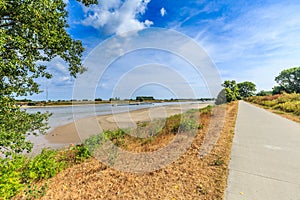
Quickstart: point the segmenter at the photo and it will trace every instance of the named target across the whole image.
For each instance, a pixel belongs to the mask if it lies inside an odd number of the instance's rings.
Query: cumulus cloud
[[[82,24],[87,26],[91,26],[102,31],[106,35],[117,33],[115,34],[121,34],[129,31],[140,30],[144,29],[146,27],[153,25],[153,22],[149,20],[141,21],[137,18],[145,13],[148,4],[151,0],[128,0],[124,1],[120,0],[101,0],[98,5],[94,5],[89,7],[82,7],[85,14],[85,18],[82,22]]]
[[[149,27],[155,23],[151,22],[153,21],[145,20],[145,24],[148,28]]]
[[[166,13],[166,11],[164,7],[162,8],[161,8],[160,12],[162,17],[164,17]]]

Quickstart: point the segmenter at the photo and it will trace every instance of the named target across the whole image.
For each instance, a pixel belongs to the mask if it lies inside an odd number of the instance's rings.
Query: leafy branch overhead
[[[30,95],[40,92],[36,79],[40,77],[51,78],[51,75],[45,63],[58,56],[67,63],[71,76],[76,77],[78,73],[82,73],[85,70],[81,63],[82,55],[84,50],[81,41],[75,40],[71,38],[67,31],[68,26],[67,19],[68,13],[66,10],[66,5],[63,0],[0,0],[0,105],[0,139],[1,137],[0,150],[7,149],[20,151],[24,149],[30,150],[29,146],[24,147],[25,141],[24,133],[30,132],[34,129],[43,130],[45,126],[44,122],[47,118],[47,115],[40,114],[30,115],[14,106],[14,97]],[[87,6],[98,2],[94,0],[81,0],[81,2]],[[33,126],[23,126],[27,118],[31,119],[30,124]],[[9,121],[5,120],[8,112],[11,116]]]

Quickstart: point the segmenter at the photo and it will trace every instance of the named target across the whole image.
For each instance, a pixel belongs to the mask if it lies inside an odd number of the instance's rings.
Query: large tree
[[[0,0],[0,152],[7,154],[23,152],[25,150],[30,151],[33,145],[25,139],[27,134],[44,133],[46,127],[45,123],[48,115],[39,113],[33,114],[29,114],[15,105],[14,97],[29,95],[40,92],[36,79],[40,77],[51,78],[51,74],[47,71],[47,67],[45,63],[56,57],[63,59],[69,66],[70,75],[74,77],[79,73],[83,72],[84,68],[81,63],[81,57],[84,50],[80,41],[72,39],[66,30],[68,28],[67,17],[66,4],[61,0]],[[86,6],[98,2],[94,0],[81,0]]]
[[[239,95],[241,98],[245,98],[248,97],[253,96],[256,90],[256,85],[253,83],[249,81],[245,81],[237,84],[239,91]]]
[[[300,67],[293,67],[295,68],[286,69],[280,72],[280,73],[276,78],[275,76],[275,80],[279,85],[280,86],[275,89],[281,89],[281,91],[284,91],[288,93],[294,93],[292,92],[300,93]]]

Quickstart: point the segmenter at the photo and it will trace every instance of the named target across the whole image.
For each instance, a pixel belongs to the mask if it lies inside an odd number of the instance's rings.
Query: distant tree
[[[262,90],[255,95],[257,96],[263,96],[272,95],[272,91],[266,91]]]
[[[102,99],[101,98],[97,98],[93,101],[102,101]]]
[[[31,0],[0,0],[0,152],[9,155],[13,153],[19,153],[25,150],[30,151],[32,147],[32,143],[26,140],[26,135],[29,134],[45,133],[46,126],[45,122],[49,115],[40,113],[30,114],[16,106],[15,97],[31,95],[40,92],[39,86],[35,79],[39,78],[52,78],[45,63],[56,57],[63,59],[68,65],[71,76],[76,77],[77,74],[84,71],[81,61],[82,53],[84,49],[80,41],[72,39],[66,30],[68,27],[66,5],[63,0],[39,0],[35,1]],[[80,0],[86,5],[97,2],[94,0]]]
[[[110,98],[109,101],[120,101],[120,97],[113,97],[115,98]]]
[[[247,81],[243,82],[237,84],[239,92],[239,96],[242,98],[244,98],[249,97],[254,95],[256,90],[256,85],[254,83]]]
[[[155,100],[154,97],[150,96],[137,96],[136,99],[136,101],[141,101],[139,102],[150,100]]]
[[[295,68],[286,69],[280,72],[280,73],[276,78],[275,76],[275,80],[279,85],[280,86],[275,88],[275,92],[279,92],[278,90],[287,92],[288,93],[294,93],[292,92],[300,93],[300,67],[293,67]],[[274,92],[274,89],[273,90]]]

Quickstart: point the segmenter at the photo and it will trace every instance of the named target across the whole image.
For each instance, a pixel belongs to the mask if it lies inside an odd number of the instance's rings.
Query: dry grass
[[[166,167],[150,173],[138,174],[122,172],[107,167],[94,158],[90,159],[83,163],[72,167],[60,173],[49,181],[47,193],[41,199],[223,199],[228,173],[228,166],[230,155],[238,104],[235,102],[227,105],[226,114],[225,125],[217,143],[209,154],[201,159],[199,156],[199,150],[203,142],[205,135],[208,131],[208,125],[211,119],[210,114],[202,115],[200,124],[203,124],[203,129],[199,130],[190,148],[176,161]],[[151,142],[155,149],[159,146],[163,146],[165,142],[169,141],[172,134],[157,139]],[[152,150],[148,144],[143,147],[148,148],[147,151]]]

